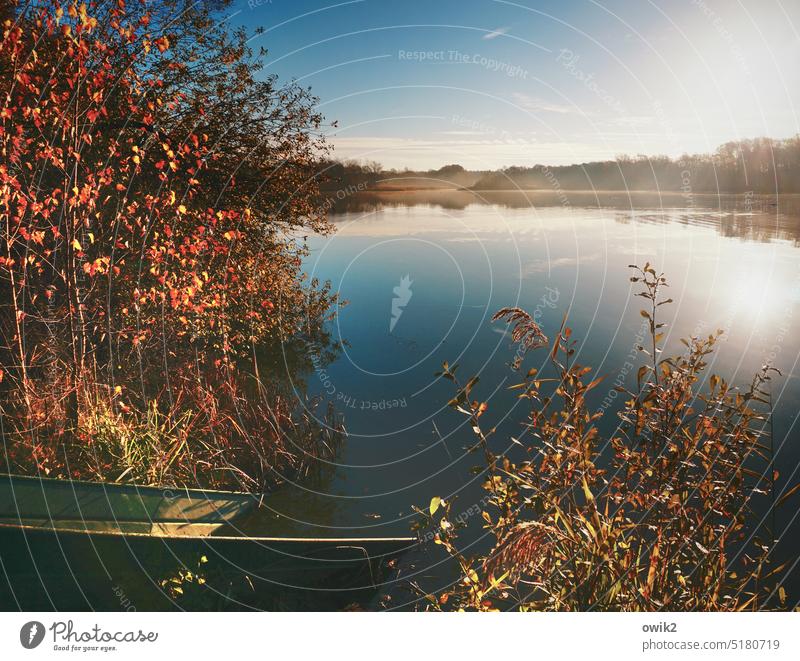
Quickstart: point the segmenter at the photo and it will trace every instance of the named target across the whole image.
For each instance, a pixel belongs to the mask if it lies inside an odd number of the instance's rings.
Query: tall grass
[[[42,379],[23,401],[19,390],[9,391],[0,411],[4,451],[0,459],[0,468],[9,472],[166,486],[199,486],[263,492],[290,478],[305,477],[336,455],[344,432],[339,418],[318,400],[299,400],[276,382],[264,383],[239,371],[214,370],[203,374],[172,374],[170,390],[165,387],[144,399],[120,386],[113,387],[87,379],[75,398],[78,403],[78,427],[68,429],[69,385],[61,380]]]

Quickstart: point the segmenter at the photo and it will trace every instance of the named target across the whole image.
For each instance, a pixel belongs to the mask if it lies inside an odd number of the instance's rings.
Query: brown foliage
[[[639,347],[645,360],[637,376],[637,390],[627,391],[618,429],[607,439],[601,438],[596,424],[603,412],[589,410],[585,399],[601,380],[586,381],[591,369],[577,364],[570,330],[564,325],[553,342],[550,359],[557,377],[548,381],[533,370],[515,387],[531,406],[524,424],[526,458],[518,462],[493,453],[479,419],[488,405],[470,399],[473,381],[462,388],[447,365],[443,374],[457,383],[459,394],[450,404],[468,417],[486,456],[488,507],[481,513],[493,546],[488,553],[469,557],[458,548],[458,524],[450,520],[450,505],[437,497],[423,517],[437,528],[436,540],[457,562],[462,577],[442,595],[428,595],[430,608],[553,610],[703,610],[726,611],[780,607],[786,603],[780,568],[771,566],[775,532],[762,524],[752,505],[761,497],[769,505],[771,457],[763,438],[767,386],[773,369],[765,366],[743,392],[714,375],[703,389],[703,372],[718,335],[687,340],[684,355],[661,358],[662,327],[657,318],[667,280],[646,264],[631,279],[644,287],[640,295],[651,304],[642,314],[650,324],[651,348]],[[601,452],[608,441],[611,457]]]

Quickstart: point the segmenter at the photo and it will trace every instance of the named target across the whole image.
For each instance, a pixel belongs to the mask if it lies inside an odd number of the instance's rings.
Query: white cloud
[[[518,92],[512,94],[516,104],[526,110],[537,112],[541,111],[550,112],[561,114],[577,114],[581,112],[577,107],[553,103]]]
[[[522,138],[518,140],[496,139],[485,136],[451,135],[436,139],[390,137],[386,136],[331,136],[330,141],[334,147],[333,157],[338,159],[377,160],[388,168],[403,168],[422,169],[437,168],[447,163],[459,163],[468,169],[482,170],[517,165],[532,165],[541,163],[556,165],[595,160],[614,159],[614,150],[590,142],[537,140],[533,138]]]
[[[630,126],[634,127],[651,126],[655,124],[657,120],[656,116],[648,115],[635,116],[633,115],[626,115],[623,116],[612,118],[609,123],[616,126]]]
[[[440,135],[465,136],[469,136],[486,135],[480,131],[464,130],[454,130],[452,131],[442,131]]]
[[[482,36],[482,40],[491,40],[503,35],[507,33],[510,28],[506,27],[499,27],[494,30]]]

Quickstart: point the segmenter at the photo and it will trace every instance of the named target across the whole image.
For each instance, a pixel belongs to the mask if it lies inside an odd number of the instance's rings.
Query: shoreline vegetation
[[[318,457],[332,457],[341,439],[341,424],[331,412],[299,399],[263,366],[276,356],[300,365],[308,357],[287,355],[308,344],[326,346],[325,323],[338,303],[326,284],[307,280],[300,265],[307,248],[297,235],[332,230],[324,210],[318,204],[317,159],[329,150],[322,136],[323,119],[309,90],[261,73],[264,53],[250,50],[246,31],[229,29],[218,17],[230,2],[202,3],[99,0],[92,3],[48,0],[4,3],[0,16],[0,379],[0,471],[151,484],[199,486],[262,492],[289,476],[307,473]]]
[[[738,193],[750,195],[800,193],[800,135],[785,139],[757,138],[725,143],[709,154],[685,154],[678,158],[656,155],[621,155],[612,160],[563,165],[510,166],[497,170],[469,170],[458,164],[449,164],[437,169],[423,171],[387,169],[375,161],[361,163],[351,160],[342,162],[330,160],[322,164],[321,172],[341,190],[352,192],[360,190],[386,191],[399,190],[453,189],[475,191],[551,191],[678,192],[689,198],[696,194]]]
[[[498,453],[489,403],[479,400],[478,377],[461,380],[446,362],[438,376],[452,382],[456,393],[448,405],[467,418],[475,436],[471,450],[480,456],[486,494],[479,507],[486,544],[460,544],[459,533],[468,523],[453,514],[452,502],[436,496],[425,509],[417,508],[420,529],[428,531],[458,568],[459,577],[440,593],[428,594],[416,586],[428,610],[617,611],[739,611],[784,610],[790,602],[781,579],[796,558],[776,558],[775,510],[796,496],[800,485],[788,485],[776,494],[770,427],[771,406],[770,381],[778,369],[766,364],[742,390],[718,376],[705,374],[721,332],[685,339],[683,355],[665,356],[661,349],[667,323],[661,320],[662,307],[673,302],[664,295],[667,279],[649,265],[631,267],[645,305],[640,314],[649,324],[649,336],[640,347],[636,389],[615,388],[626,398],[616,429],[607,437],[596,425],[603,412],[593,412],[586,399],[603,378],[575,361],[577,343],[565,318],[556,336],[550,341],[530,315],[518,308],[500,310],[492,320],[506,323],[519,350],[513,369],[519,371],[528,351],[548,350],[548,369],[531,369],[512,387],[529,406],[519,436]]]

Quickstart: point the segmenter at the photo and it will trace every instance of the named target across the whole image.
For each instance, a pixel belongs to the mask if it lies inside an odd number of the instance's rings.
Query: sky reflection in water
[[[616,202],[597,209],[568,206],[513,207],[500,204],[434,204],[374,206],[336,216],[336,235],[313,239],[306,268],[309,274],[327,280],[349,301],[333,327],[334,338],[347,344],[336,362],[305,377],[310,392],[327,395],[344,414],[349,435],[338,465],[328,479],[310,487],[288,487],[269,501],[288,529],[327,533],[404,534],[409,528],[412,505],[425,506],[432,496],[459,497],[453,512],[466,511],[484,495],[472,467],[480,463],[479,457],[463,451],[474,439],[465,419],[447,407],[453,386],[433,376],[444,360],[458,364],[461,377],[480,374],[477,396],[491,403],[486,419],[497,425],[496,450],[511,447],[510,437],[520,435],[525,410],[507,387],[520,379],[510,366],[515,350],[502,324],[490,323],[491,314],[502,307],[519,306],[536,315],[549,337],[555,333],[566,313],[578,344],[577,360],[607,377],[596,392],[594,406],[607,408],[602,425],[607,433],[613,430],[619,401],[611,393],[615,382],[633,385],[636,369],[631,366],[642,331],[641,306],[627,264],[650,262],[668,275],[674,304],[663,307],[668,352],[681,352],[680,337],[726,331],[710,369],[742,384],[768,359],[784,372],[773,383],[777,461],[782,485],[798,466],[795,419],[800,404],[798,312],[800,301],[800,260],[793,228],[799,218],[774,212],[735,212],[741,200],[720,200],[708,209],[650,208],[630,209]],[[524,368],[543,366],[546,351],[528,355]],[[390,333],[395,297],[401,310]]]

